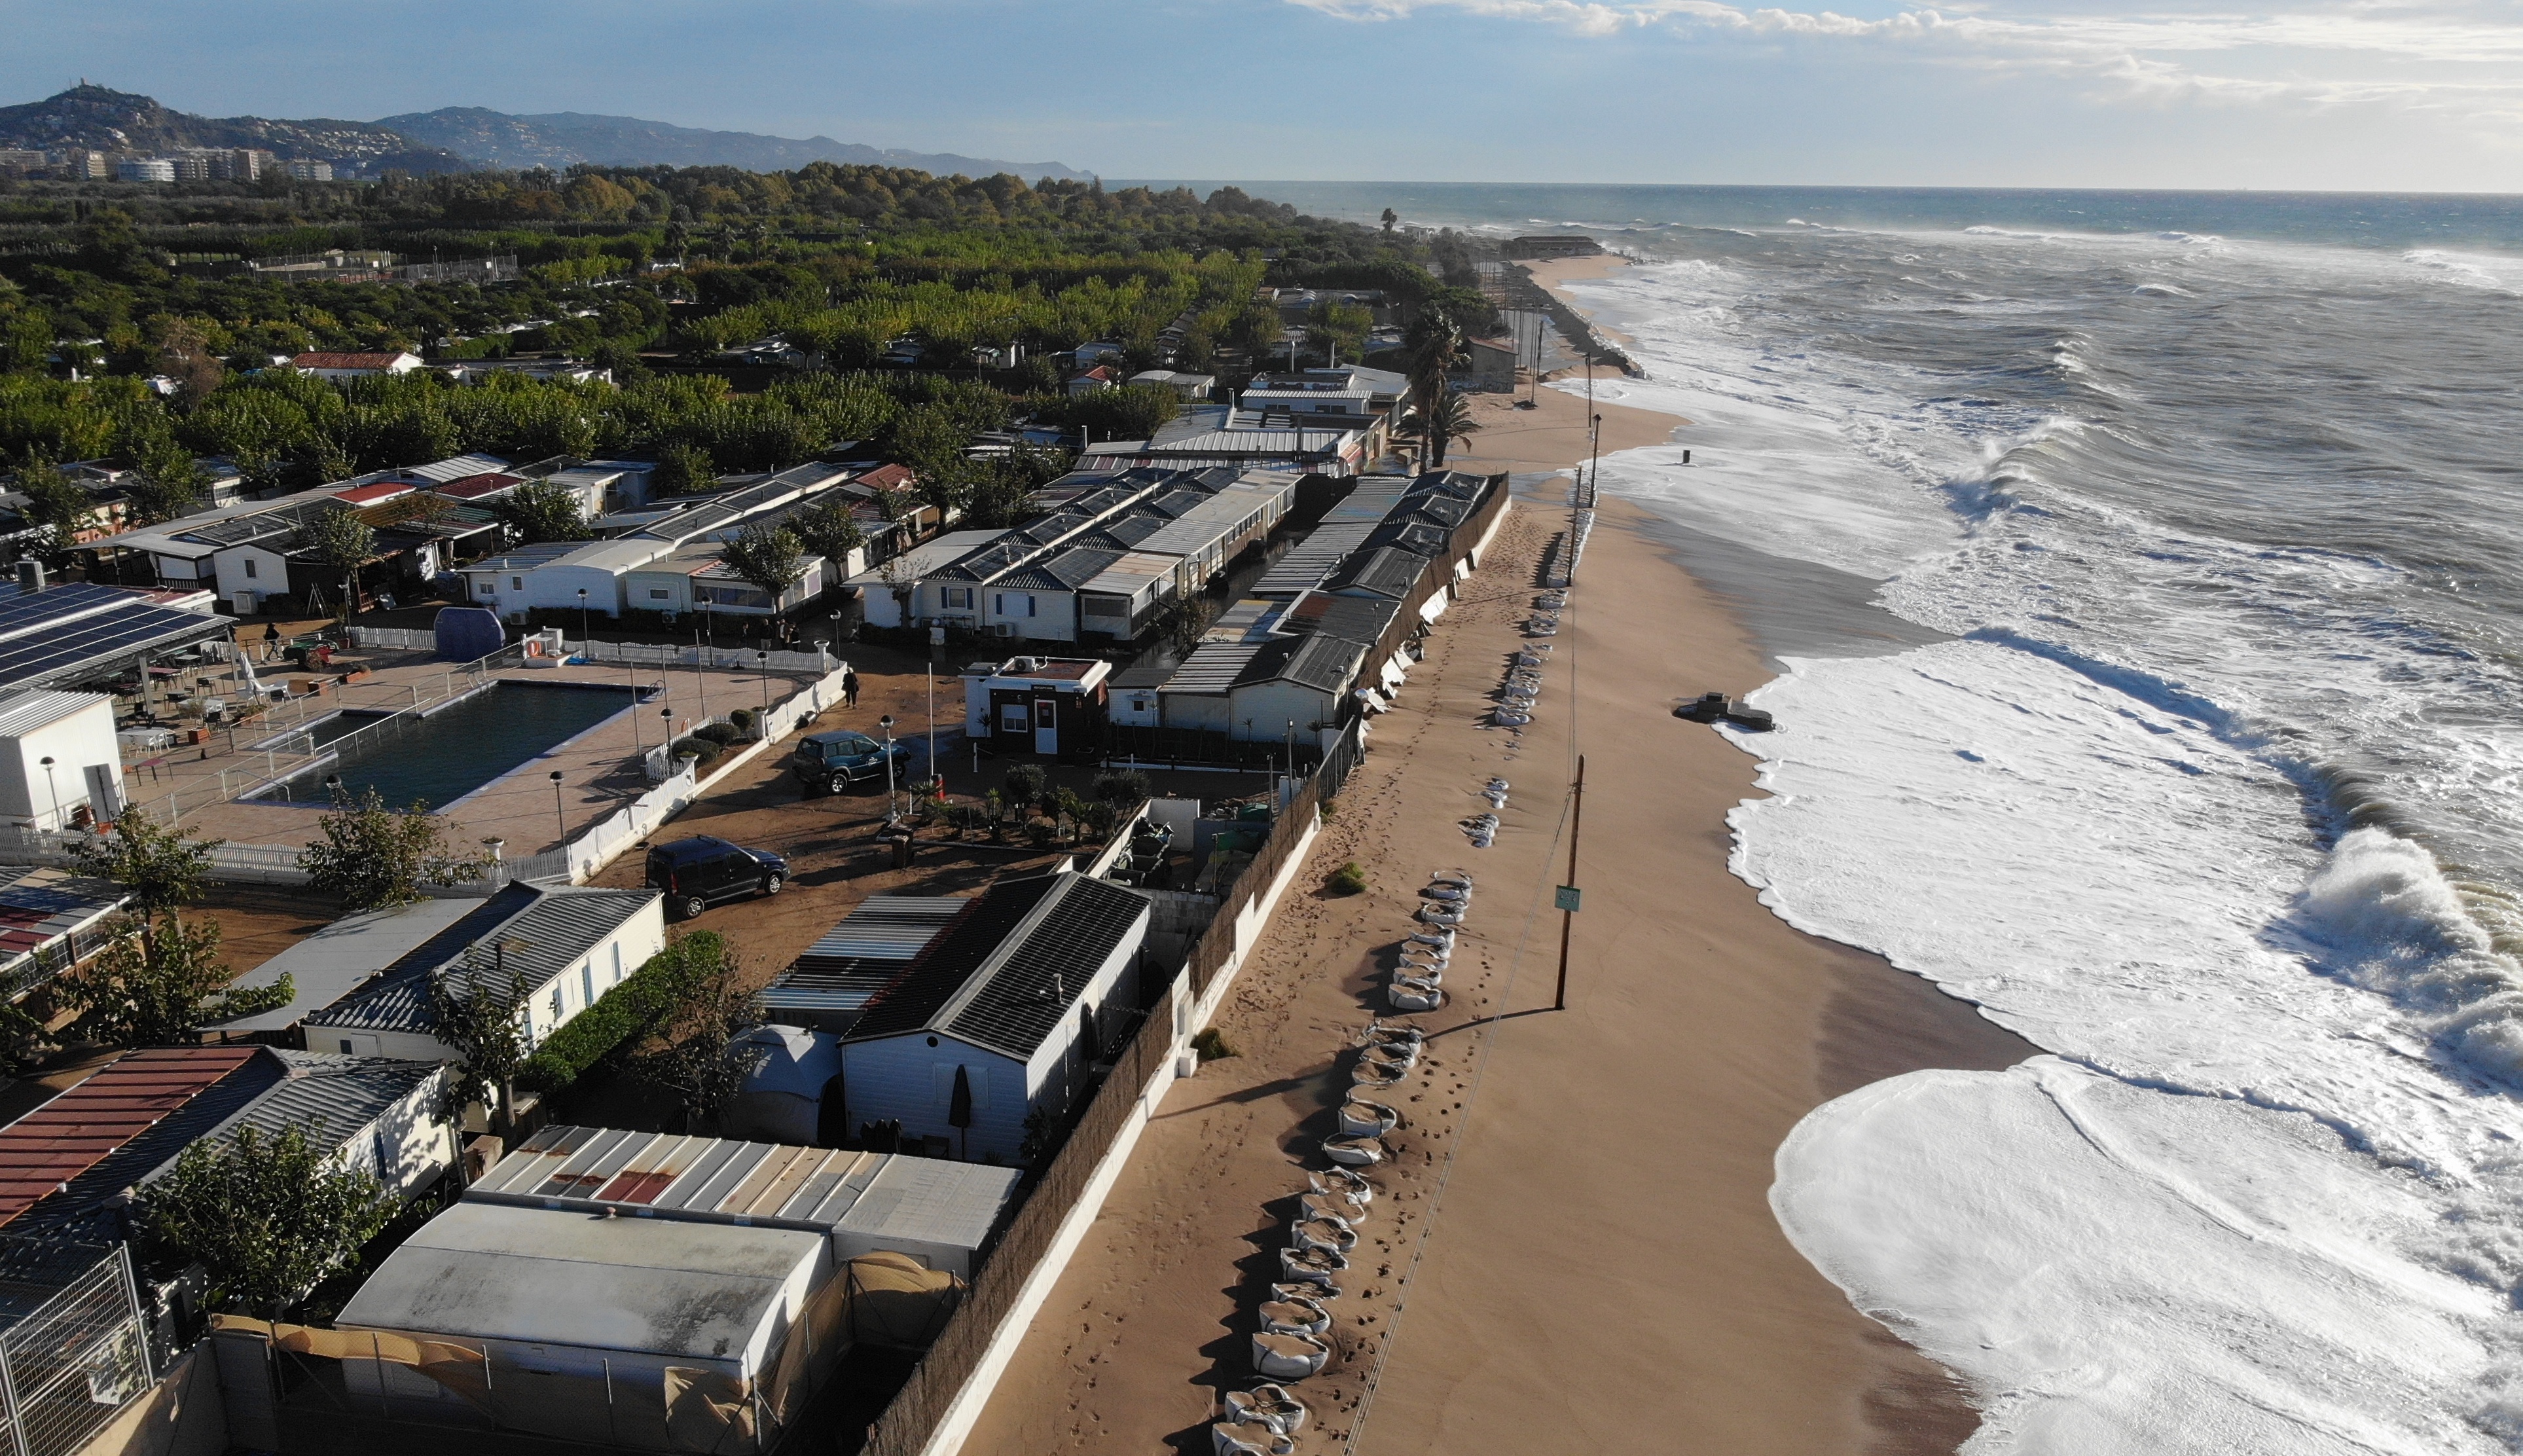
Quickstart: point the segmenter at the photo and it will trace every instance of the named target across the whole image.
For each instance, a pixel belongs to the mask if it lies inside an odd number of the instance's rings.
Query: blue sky
[[[803,3],[535,0],[375,7],[264,0],[0,0],[0,101],[35,100],[83,76],[200,113],[366,118],[450,105],[630,115],[686,124],[1082,165],[1110,176],[1932,185],[2226,187],[2523,191],[2523,3],[2493,0],[1997,0],[1925,9],[1878,0],[1777,10],[1700,0],[837,0]]]

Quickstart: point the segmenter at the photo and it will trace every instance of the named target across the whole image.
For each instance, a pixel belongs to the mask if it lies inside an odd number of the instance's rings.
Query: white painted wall
[[[43,829],[61,829],[89,799],[86,769],[98,765],[108,766],[119,795],[124,791],[119,747],[115,735],[112,697],[105,694],[79,694],[93,701],[48,726],[0,739],[0,820]],[[49,756],[56,761],[49,774],[40,761]]]
[[[245,545],[219,549],[211,559],[218,593],[223,601],[230,600],[239,591],[253,591],[259,600],[263,596],[286,593],[291,589],[287,559],[281,553],[260,545]],[[328,595],[337,595],[339,583],[328,583]]]

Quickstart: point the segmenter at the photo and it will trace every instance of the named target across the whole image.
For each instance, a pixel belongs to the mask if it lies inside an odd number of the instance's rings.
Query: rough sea
[[[1769,794],[1735,811],[1735,869],[1783,918],[1937,981],[2048,1053],[2005,1072],[1921,1072],[1867,1087],[1815,1110],[1780,1150],[1773,1204],[1790,1239],[1858,1304],[1964,1377],[1986,1413],[1976,1453],[2456,1453],[2523,1450],[2523,198],[1248,183],[1315,213],[1519,233],[1576,224],[1641,263],[1574,290],[1598,319],[1632,336],[1648,378],[1597,383],[1603,395],[1693,420],[1679,444],[1608,456],[1601,483],[1671,520],[1761,625],[1819,575],[1848,586],[1849,630],[1770,639],[1783,673],[1754,695],[1783,730],[1740,739]]]

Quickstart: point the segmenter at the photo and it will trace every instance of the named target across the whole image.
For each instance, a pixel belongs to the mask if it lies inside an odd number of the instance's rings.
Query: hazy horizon
[[[2350,0],[2245,0],[2241,10],[2178,0],[2142,9],[2093,0],[2026,0],[1962,14],[1864,0],[1834,10],[1740,9],[1712,0],[1284,0],[1271,6],[1186,0],[1153,8],[1102,0],[1053,7],[989,0],[755,4],[738,10],[661,1],[601,7],[580,0],[524,10],[374,13],[350,29],[305,0],[245,0],[215,8],[119,0],[73,8],[6,0],[0,14],[14,41],[0,68],[10,100],[35,101],[84,76],[195,113],[366,119],[450,106],[627,115],[684,125],[1070,164],[1110,176],[1276,175],[1291,180],[1363,180],[1400,174],[1482,182],[1584,172],[1603,183],[2506,193],[2523,189],[2523,23],[2488,0],[2419,0],[2381,11]]]

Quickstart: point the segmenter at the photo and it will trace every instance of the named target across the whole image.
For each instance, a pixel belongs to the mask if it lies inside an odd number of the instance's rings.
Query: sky
[[[198,114],[371,118],[446,106],[627,115],[683,124],[1084,166],[1108,177],[2227,188],[2523,192],[2523,0],[1973,0],[1927,9],[1886,0],[1771,9],[1703,0],[539,0],[345,8],[300,0],[0,0],[0,104],[41,99],[84,77]]]

